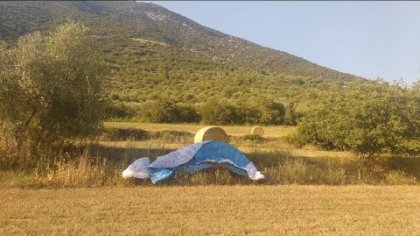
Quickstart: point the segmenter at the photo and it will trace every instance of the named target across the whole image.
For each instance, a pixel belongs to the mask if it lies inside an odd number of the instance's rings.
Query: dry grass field
[[[161,124],[110,122],[105,123],[106,131],[92,143],[76,143],[68,149],[72,156],[63,155],[50,159],[39,160],[30,167],[21,169],[5,168],[0,170],[0,188],[85,187],[112,187],[147,185],[151,185],[150,181],[137,181],[125,180],[121,178],[121,172],[136,159],[144,156],[155,158],[192,143],[195,130],[201,129],[202,125],[172,124]],[[274,136],[248,140],[247,135],[251,128],[246,126],[227,126],[225,128],[231,137],[231,144],[246,154],[268,178],[257,183],[264,185],[290,184],[345,185],[377,184],[406,185],[418,185],[420,177],[420,159],[384,156],[376,166],[368,167],[361,165],[359,160],[351,152],[337,151],[329,151],[310,146],[297,148],[287,143],[280,133],[294,132],[295,127],[265,127],[267,133]],[[255,184],[251,181],[237,176],[225,170],[218,170],[188,175],[181,174],[172,181],[168,181],[168,185],[185,186],[220,185]]]
[[[1,189],[0,196],[0,235],[216,235],[411,235],[420,235],[420,186],[306,186],[233,186],[137,187],[47,189],[34,190],[18,189]]]

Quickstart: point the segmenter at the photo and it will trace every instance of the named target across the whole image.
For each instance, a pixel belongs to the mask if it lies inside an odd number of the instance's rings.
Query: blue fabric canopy
[[[194,173],[198,171],[215,167],[217,165],[223,165],[233,172],[242,176],[247,176],[255,180],[264,178],[264,176],[258,171],[253,163],[240,151],[231,145],[211,140],[213,141],[208,141],[197,143],[158,157],[155,161],[149,164],[149,158],[147,157],[139,159],[127,168],[123,173],[124,178],[132,177],[143,178],[149,177],[153,183],[155,183],[174,176],[177,171],[184,171],[190,173]]]

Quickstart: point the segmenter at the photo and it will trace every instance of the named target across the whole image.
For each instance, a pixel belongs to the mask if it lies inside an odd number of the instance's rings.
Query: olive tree
[[[103,108],[102,101],[100,77],[104,69],[100,61],[100,55],[93,38],[89,36],[87,27],[79,23],[69,22],[58,27],[53,31],[44,35],[39,32],[35,32],[19,38],[15,47],[0,46],[0,121],[3,134],[14,140],[17,148],[21,155],[24,148],[35,148],[45,144],[50,145],[60,143],[67,138],[89,135],[100,128]]]

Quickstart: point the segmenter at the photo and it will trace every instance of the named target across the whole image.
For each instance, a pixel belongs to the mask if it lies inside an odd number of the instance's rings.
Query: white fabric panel
[[[245,168],[248,174],[249,178],[252,178],[250,179],[255,180],[264,179],[265,177],[261,172],[257,170],[257,169],[253,163],[254,162],[250,162]]]
[[[190,161],[205,142],[201,142],[172,152],[163,156],[159,156],[156,160],[149,165],[149,167],[158,168],[171,168],[179,166],[186,163]]]
[[[123,171],[122,175],[124,179],[126,179],[130,177],[140,178],[141,179],[145,179],[149,177],[147,170],[147,166],[149,166],[150,162],[150,161],[149,157],[145,157],[138,159],[135,161]]]

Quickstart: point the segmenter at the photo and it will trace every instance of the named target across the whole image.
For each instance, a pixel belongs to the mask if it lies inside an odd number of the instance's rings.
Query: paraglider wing
[[[200,142],[202,143],[197,143],[183,148],[169,153],[163,156],[159,156],[155,161],[150,164],[147,168],[149,176],[153,183],[163,180],[170,177],[174,175],[176,170],[180,169],[184,165],[192,160],[197,151],[200,150],[203,144],[208,142]]]
[[[257,169],[253,163],[241,152],[239,150],[228,144],[215,141],[207,141],[194,144],[159,157],[147,167],[148,176],[154,184],[155,183],[171,177],[178,171],[184,171],[190,173],[194,173],[201,170],[211,168],[220,164],[226,167],[233,172],[239,175],[248,177],[254,180],[265,178]],[[144,167],[141,168],[144,172]]]

